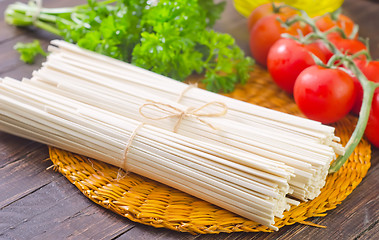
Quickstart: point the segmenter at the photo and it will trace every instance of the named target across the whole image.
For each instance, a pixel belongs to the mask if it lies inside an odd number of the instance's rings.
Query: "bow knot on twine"
[[[215,101],[209,102],[197,108],[192,107],[188,107],[186,110],[182,110],[169,104],[148,100],[149,102],[144,104],[139,108],[139,112],[144,118],[152,120],[161,120],[171,118],[176,118],[178,119],[174,127],[174,132],[178,132],[177,131],[183,119],[187,117],[191,117],[196,119],[200,122],[210,127],[215,130],[217,130],[217,128],[207,121],[200,117],[219,117],[224,116],[227,112],[228,109],[225,103]],[[151,116],[143,111],[146,108],[154,108],[164,114],[162,116]],[[207,112],[205,113],[200,111],[213,106],[217,106],[221,107],[221,110],[217,112]]]
[[[148,102],[139,107],[139,112],[144,118],[152,120],[161,120],[171,118],[176,118],[178,119],[174,127],[174,132],[178,132],[177,131],[181,123],[184,118],[191,117],[196,119],[203,124],[204,124],[215,130],[219,130],[207,121],[200,117],[219,117],[224,116],[227,112],[228,108],[226,104],[222,102],[215,101],[209,102],[197,108],[189,107],[185,110],[183,110],[169,104],[148,100]],[[143,120],[132,132],[126,145],[123,164],[126,170],[127,156],[133,141],[139,129],[143,127],[147,123]],[[144,110],[154,108],[164,114],[157,117],[156,115],[152,116],[144,112]],[[188,87],[182,91],[177,101],[178,102],[181,100],[185,93],[197,85],[188,85]],[[221,107],[220,111],[216,112],[204,111],[208,108],[212,108],[213,107]],[[117,178],[119,179],[119,173]]]

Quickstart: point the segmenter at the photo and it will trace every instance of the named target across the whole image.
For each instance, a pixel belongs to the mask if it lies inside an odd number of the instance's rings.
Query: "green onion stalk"
[[[36,27],[57,35],[62,36],[62,31],[57,27],[58,22],[69,26],[73,26],[80,23],[74,21],[76,15],[80,15],[80,13],[86,13],[91,6],[87,4],[79,5],[74,7],[56,8],[44,8],[37,3],[37,1],[29,1],[28,4],[17,2],[8,6],[5,11],[5,21],[9,24],[22,27],[32,26],[36,26]],[[98,2],[98,6],[106,6],[110,7],[109,5],[117,0],[107,0],[107,1]]]

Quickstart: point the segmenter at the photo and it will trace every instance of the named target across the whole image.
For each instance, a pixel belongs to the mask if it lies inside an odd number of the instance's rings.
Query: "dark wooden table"
[[[353,192],[337,209],[330,211],[326,217],[311,220],[328,228],[322,229],[298,224],[285,227],[274,233],[241,233],[210,235],[199,235],[195,236],[185,233],[180,233],[165,229],[157,229],[130,221],[93,203],[83,195],[59,173],[47,168],[53,164],[48,159],[47,146],[0,132],[0,239],[64,239],[68,238],[79,239],[174,239],[379,239],[378,175],[379,149],[373,149],[372,166],[365,178]],[[26,42],[36,38],[41,40],[45,47],[54,36],[40,30],[20,29],[7,25],[3,19],[3,13],[7,5],[15,0],[0,0],[0,77],[8,76],[20,79],[24,77],[30,77],[33,70],[38,68],[44,59],[40,57],[34,65],[26,65],[18,60],[18,56],[12,48],[15,43],[21,41]],[[375,59],[379,57],[379,6],[378,1],[359,0],[346,0],[344,4],[344,12],[360,25],[360,35],[371,38],[371,51]],[[229,33],[237,39],[237,43],[248,53],[248,35],[246,29],[246,20],[235,11],[230,0],[221,20],[217,23],[216,30]],[[84,1],[68,0],[64,1],[45,0],[44,7],[58,7],[74,5]]]

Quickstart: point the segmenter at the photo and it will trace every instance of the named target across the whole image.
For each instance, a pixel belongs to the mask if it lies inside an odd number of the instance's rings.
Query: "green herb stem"
[[[61,31],[57,28],[50,24],[46,23],[42,21],[37,21],[33,24],[37,27],[46,31],[54,34],[59,36],[61,35]]]

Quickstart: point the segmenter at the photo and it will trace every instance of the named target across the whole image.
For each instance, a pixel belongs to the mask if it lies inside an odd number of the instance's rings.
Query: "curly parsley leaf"
[[[143,33],[141,41],[134,49],[132,63],[136,65],[150,70],[179,80],[183,80],[189,75],[194,72],[205,72],[205,79],[203,80],[208,90],[213,91],[231,92],[236,84],[246,82],[248,74],[241,74],[245,71],[250,71],[253,64],[252,58],[245,58],[241,50],[235,43],[233,38],[227,34],[221,34],[206,28],[210,20],[212,23],[221,11],[224,5],[213,5],[217,10],[209,18],[209,12],[201,6],[209,6],[214,3],[211,1],[201,1],[202,5],[196,0],[179,0],[175,1],[161,0],[157,6],[151,8],[143,17],[141,24],[146,28],[152,28],[151,33]]]
[[[47,56],[47,54],[42,48],[39,41],[37,40],[32,41],[34,42],[28,43],[24,43],[18,42],[14,47],[14,49],[18,51],[20,54],[20,59],[26,63],[30,64],[34,63],[36,56],[40,55],[45,56]]]
[[[199,5],[203,10],[206,16],[207,27],[212,27],[215,23],[220,17],[225,8],[226,2],[221,2],[217,4],[215,4],[214,5],[213,0],[199,0],[198,3]]]

